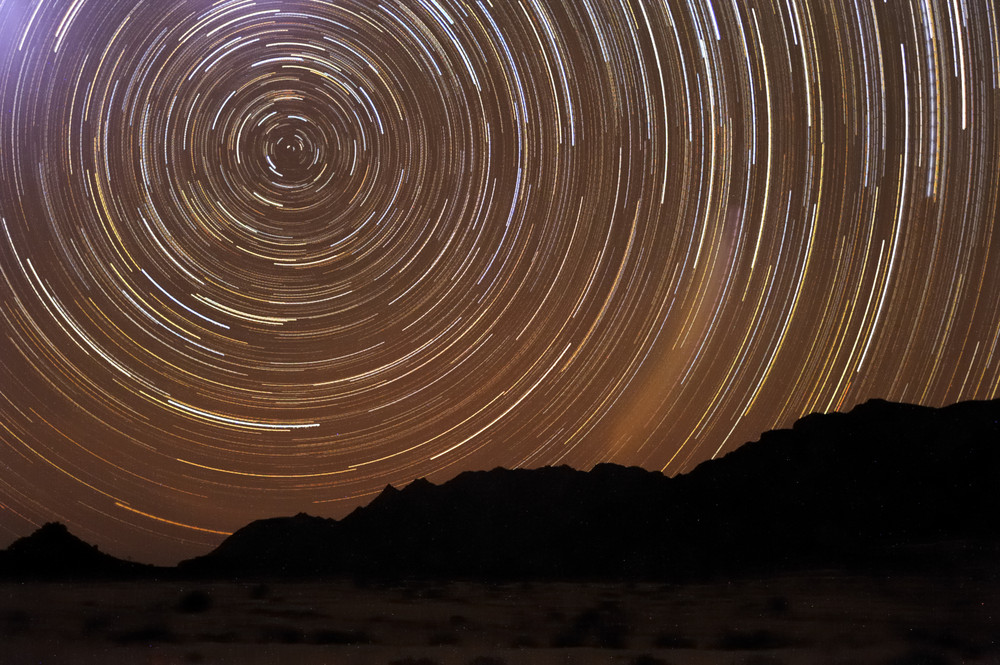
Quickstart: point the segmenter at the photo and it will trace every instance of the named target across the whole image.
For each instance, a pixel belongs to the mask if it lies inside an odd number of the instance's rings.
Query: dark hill
[[[97,547],[86,543],[70,533],[64,525],[59,523],[47,523],[30,535],[16,541],[0,554],[0,577],[55,579],[118,579],[136,577],[152,577],[159,570],[155,567],[121,560],[100,551]]]
[[[236,531],[209,555],[212,569],[223,570],[238,570],[243,575],[266,576],[310,576],[330,571],[329,562],[336,556],[337,540],[336,520],[314,517],[301,513],[293,517],[282,517],[258,520]]]
[[[223,577],[323,575],[517,577],[684,577],[783,569],[820,565],[894,565],[904,562],[937,565],[924,545],[945,542],[981,543],[995,541],[1000,531],[1000,401],[961,403],[939,409],[872,400],[845,414],[813,414],[798,421],[791,430],[772,431],[718,460],[706,462],[687,475],[671,479],[659,473],[604,464],[587,473],[565,467],[464,473],[438,487],[421,478],[400,490],[388,486],[375,500],[338,522],[302,515],[255,522],[234,534],[211,554],[180,564],[182,573]]]

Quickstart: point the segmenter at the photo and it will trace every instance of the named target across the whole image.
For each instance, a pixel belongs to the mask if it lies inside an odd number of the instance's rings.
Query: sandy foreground
[[[811,573],[750,580],[685,585],[568,583],[485,584],[462,582],[432,582],[365,586],[349,582],[295,583],[200,583],[158,582],[99,584],[0,584],[0,664],[124,664],[221,663],[246,664],[513,665],[525,663],[656,665],[666,663],[714,663],[748,665],[836,664],[935,665],[947,663],[1000,664],[1000,585],[995,580]]]

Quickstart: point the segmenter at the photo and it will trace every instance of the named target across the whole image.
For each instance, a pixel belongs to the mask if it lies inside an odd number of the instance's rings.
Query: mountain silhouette
[[[400,489],[388,486],[371,502],[338,521],[303,514],[255,521],[232,534],[214,552],[180,563],[175,574],[218,579],[344,576],[383,578],[427,577],[596,579],[607,578],[687,579],[826,566],[883,567],[918,566],[934,571],[993,556],[1000,533],[1000,400],[958,403],[941,409],[872,400],[846,413],[813,414],[798,420],[791,429],[770,431],[721,458],[703,463],[689,473],[672,478],[639,468],[600,464],[587,473],[566,467],[465,472],[439,486],[421,478]],[[118,561],[68,534],[62,525],[48,525],[0,553],[0,572],[39,575],[52,571],[132,575],[165,570]]]
[[[329,565],[338,545],[336,520],[311,516],[301,513],[293,517],[280,517],[254,521],[233,533],[210,554],[209,565],[192,563],[186,564],[189,570],[226,570],[239,571],[242,576],[293,576],[300,577],[333,572]]]
[[[439,486],[420,478],[401,490],[388,486],[375,500],[339,521],[304,516],[256,522],[237,532],[212,553],[180,564],[183,572],[213,576],[302,575],[525,577],[686,577],[828,565],[888,565],[903,562],[937,565],[926,544],[961,541],[969,549],[1000,536],[1000,401],[959,403],[940,409],[872,400],[847,413],[813,414],[800,419],[790,430],[771,431],[720,459],[703,463],[690,473],[674,478],[642,469],[600,464],[588,473],[566,467],[466,472]]]
[[[122,560],[102,552],[96,546],[88,544],[70,533],[63,524],[53,522],[44,525],[32,534],[16,541],[0,554],[0,574],[7,577],[55,579],[79,579],[92,578],[115,579],[151,576],[157,571],[156,567]]]

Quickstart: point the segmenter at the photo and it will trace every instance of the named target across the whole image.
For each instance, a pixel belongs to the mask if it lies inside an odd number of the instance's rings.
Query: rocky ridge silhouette
[[[819,566],[920,566],[938,568],[955,565],[956,553],[992,552],[1000,536],[1000,401],[958,403],[941,409],[871,400],[846,413],[813,414],[798,420],[791,429],[771,431],[721,458],[701,464],[690,473],[672,478],[644,469],[602,463],[589,472],[564,467],[466,472],[438,486],[421,478],[401,489],[389,486],[370,503],[339,521],[303,515],[254,521],[233,534],[211,553],[180,563],[176,574],[210,578],[312,578],[317,576],[519,578],[651,578],[670,579],[776,571]],[[10,554],[23,547],[21,539],[0,556],[0,571],[11,571]]]

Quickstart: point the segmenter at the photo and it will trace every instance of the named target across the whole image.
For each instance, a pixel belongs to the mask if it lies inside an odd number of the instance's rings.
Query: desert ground
[[[400,584],[250,582],[246,583],[5,583],[0,586],[0,664],[166,664],[179,663],[272,664],[443,665],[598,664],[644,665],[699,663],[734,665],[854,664],[915,665],[974,663],[1000,665],[1000,586],[995,577],[854,575],[821,571],[773,577],[689,584],[412,582]]]

